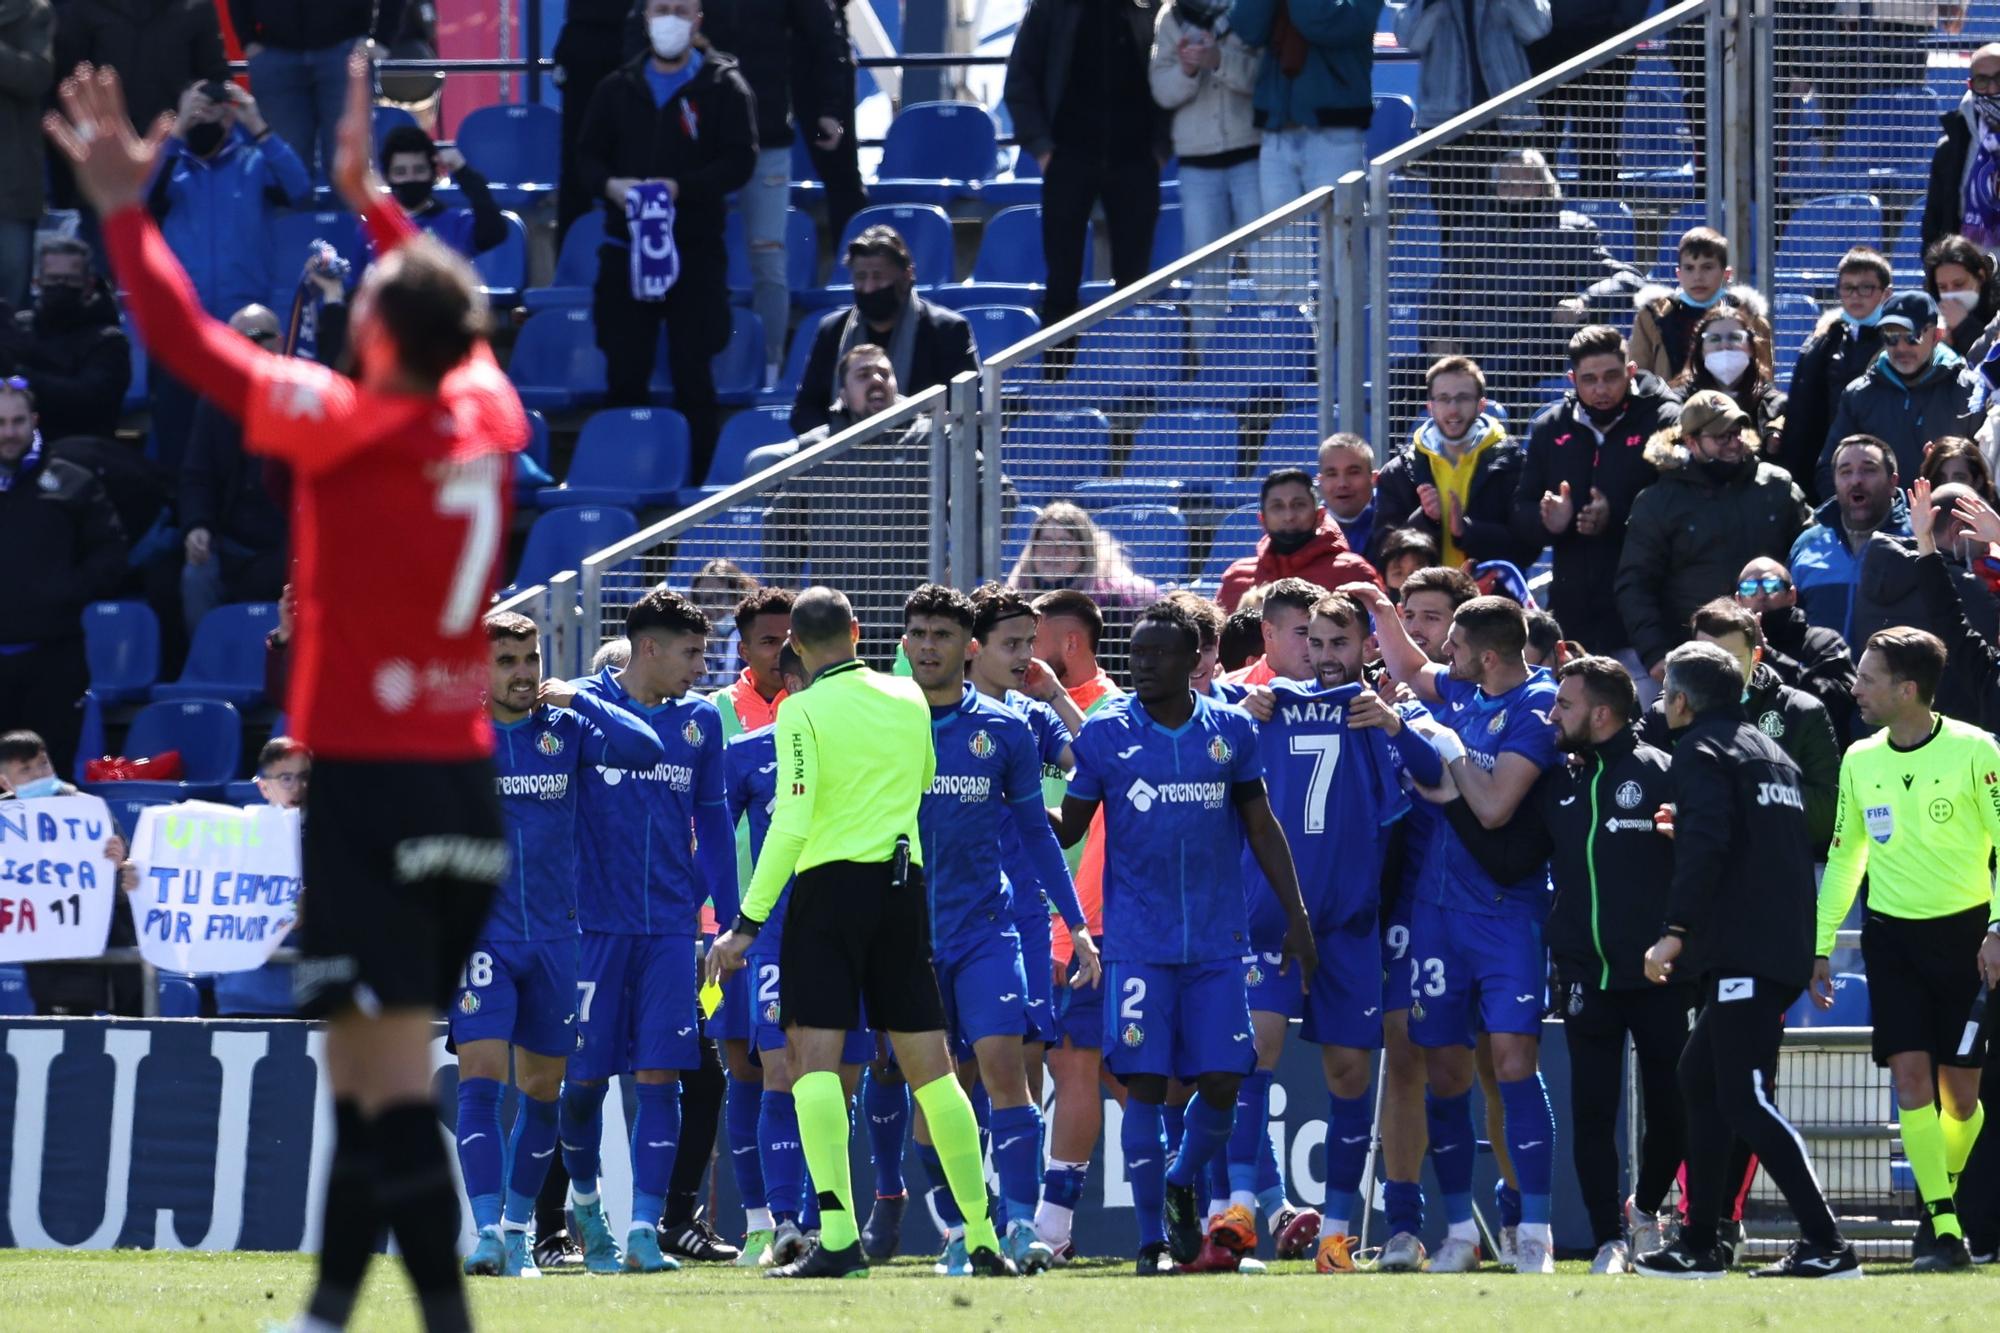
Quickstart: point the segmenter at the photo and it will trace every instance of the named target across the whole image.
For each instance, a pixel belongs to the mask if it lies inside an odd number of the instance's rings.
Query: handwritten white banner
[[[253,970],[265,964],[297,920],[300,886],[300,825],[298,812],[269,806],[235,807],[201,801],[143,810],[135,832],[132,858],[140,873],[131,905],[143,956],[157,967],[180,972],[216,973]]]
[[[9,963],[96,957],[104,953],[115,902],[117,866],[104,856],[105,842],[117,832],[106,804],[95,795],[75,795],[0,802],[0,962]]]

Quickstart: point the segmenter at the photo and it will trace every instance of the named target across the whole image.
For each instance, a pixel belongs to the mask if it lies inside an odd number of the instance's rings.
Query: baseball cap
[[[1878,323],[1879,327],[1899,327],[1918,334],[1937,326],[1940,317],[1938,308],[1932,297],[1924,290],[1904,290],[1895,295],[1883,305]]]
[[[1752,418],[1727,394],[1717,390],[1704,390],[1691,395],[1684,404],[1679,415],[1679,426],[1684,435],[1698,435],[1712,432],[1718,427],[1739,427],[1750,424]]]

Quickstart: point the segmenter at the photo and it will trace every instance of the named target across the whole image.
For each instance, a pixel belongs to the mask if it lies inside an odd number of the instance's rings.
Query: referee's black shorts
[[[933,968],[926,891],[921,867],[911,865],[902,888],[894,888],[892,864],[836,861],[799,872],[789,897],[780,952],[780,1001],[783,1024],[842,1031],[861,1027],[864,1001],[868,1025],[877,1031],[918,1033],[944,1029],[944,1009]]]
[[[390,1008],[441,1010],[448,1003],[509,860],[491,761],[379,762],[321,759],[314,763],[303,825],[301,949],[306,958],[294,968],[294,997],[306,1017],[331,1017],[351,1006],[368,1013]]]
[[[1886,1064],[1890,1056],[1908,1052],[1928,1052],[1943,1066],[1982,1067],[1987,1042],[1983,1023],[1975,1022],[1972,1014],[1982,983],[1976,959],[1988,925],[1988,908],[1981,906],[1957,914],[1929,919],[1898,918],[1869,910],[1864,921],[1861,944],[1868,985],[1873,1032],[1872,1051],[1877,1064]]]

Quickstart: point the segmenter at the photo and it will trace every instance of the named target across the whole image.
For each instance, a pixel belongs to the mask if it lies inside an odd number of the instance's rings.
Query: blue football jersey
[[[498,888],[481,939],[497,941],[539,941],[577,934],[577,792],[580,775],[596,764],[629,770],[651,768],[665,756],[661,742],[643,720],[617,706],[579,692],[575,709],[539,707],[514,724],[494,723],[496,782],[511,859],[511,875]]]
[[[600,674],[574,682],[578,690],[624,707],[650,724],[664,747],[664,759],[648,770],[629,772],[601,765],[583,775],[579,813],[578,918],[583,930],[612,934],[694,935],[710,889],[696,869],[694,822],[696,807],[725,806],[721,718],[714,704],[691,693],[649,709],[642,706],[619,685],[617,668],[607,668]]]
[[[1274,714],[1261,728],[1260,739],[1270,803],[1286,835],[1308,915],[1316,932],[1329,932],[1377,916],[1380,878],[1391,826],[1408,808],[1392,746],[1381,729],[1349,730],[1346,708],[1364,687],[1354,684],[1324,689],[1295,682],[1273,681]],[[1276,952],[1288,922],[1251,849],[1245,844],[1241,859],[1256,952]]]
[[[1107,702],[1089,719],[1073,745],[1077,766],[1069,791],[1078,798],[1102,802],[1106,832],[1103,917],[1105,961],[1174,964],[1238,958],[1249,952],[1247,914],[1241,876],[1242,830],[1232,793],[1233,785],[1262,779],[1256,723],[1243,710],[1196,695],[1192,717],[1171,731],[1153,720],[1133,694]]]
[[[1001,833],[1015,818],[1010,806],[1028,804],[1047,822],[1041,794],[1041,762],[1029,724],[1010,708],[967,685],[958,705],[941,713],[933,708],[933,738],[937,770],[921,807],[919,820],[934,946],[940,948],[983,932],[1011,927],[1014,910],[1001,862]]]
[[[769,725],[734,736],[724,748],[725,796],[732,824],[747,817],[752,865],[760,854],[775,811],[777,761],[774,725]],[[790,880],[752,944],[751,952],[775,954],[782,939],[783,920],[790,887]]]
[[[1004,702],[1026,720],[1033,734],[1042,778],[1068,776],[1059,761],[1073,739],[1067,726],[1051,705],[1010,689]],[[1026,863],[1020,835],[1012,824],[1003,825],[1001,837],[1002,867],[1008,878],[1016,921],[1029,921],[1047,917],[1050,911],[1049,900],[1035,884],[1035,877]]]
[[[1435,715],[1461,738],[1471,762],[1492,773],[1501,754],[1521,754],[1542,771],[1558,761],[1555,729],[1550,719],[1557,691],[1556,679],[1546,669],[1535,667],[1523,683],[1497,697],[1488,697],[1476,683],[1457,681],[1441,675],[1436,683],[1441,700]],[[1446,907],[1486,915],[1543,918],[1551,895],[1545,871],[1513,884],[1500,884],[1487,874],[1444,819],[1436,819],[1419,889],[1419,898]]]

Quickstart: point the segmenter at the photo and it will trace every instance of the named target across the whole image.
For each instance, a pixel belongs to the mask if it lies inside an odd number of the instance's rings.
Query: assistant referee
[[[1903,1143],[1930,1226],[1914,1257],[1913,1272],[1950,1271],[1970,1264],[1954,1202],[1955,1187],[1985,1118],[1978,1096],[1986,1036],[1974,1012],[1981,985],[1978,955],[1990,921],[2000,917],[1989,866],[2000,831],[2000,746],[1984,731],[1933,712],[1931,705],[1947,662],[1943,643],[1924,631],[1896,627],[1873,634],[1859,662],[1853,692],[1862,721],[1883,729],[1851,746],[1842,762],[1836,828],[1820,893],[1813,994],[1822,1010],[1832,1005],[1830,953],[1865,872],[1871,883],[1862,933],[1876,1062],[1892,1071]]]
[[[775,721],[779,773],[775,811],[739,915],[710,953],[711,976],[734,971],[796,870],[781,948],[780,1002],[792,1064],[800,1137],[822,1211],[820,1239],[806,1256],[769,1274],[792,1279],[867,1275],[853,1212],[847,1103],[837,1072],[847,1031],[861,1025],[864,1001],[869,1026],[886,1033],[929,1126],[952,1195],[966,1219],[968,1256],[975,1275],[1014,1276],[988,1216],[980,1143],[972,1106],[956,1080],[944,1033],[945,1015],[933,968],[918,832],[918,810],[936,772],[929,704],[914,682],[874,672],[855,656],[860,631],[846,597],[834,589],[808,588],[792,607],[791,641],[812,683],[780,704]]]

